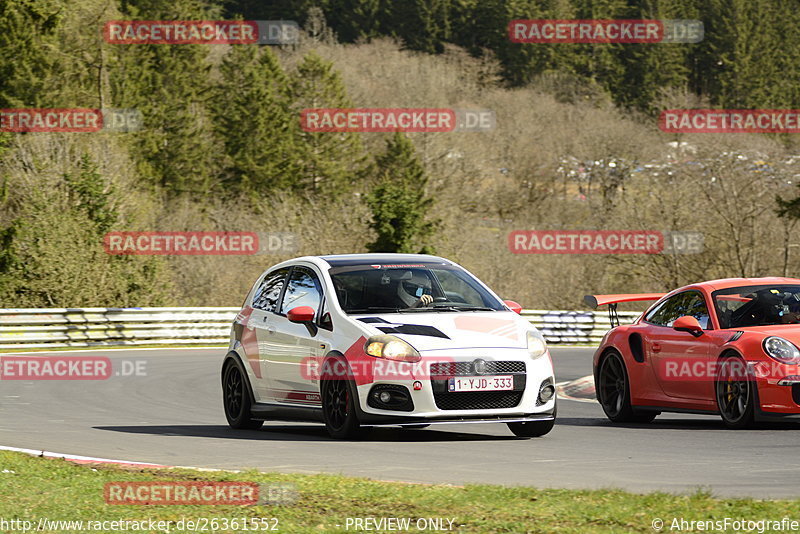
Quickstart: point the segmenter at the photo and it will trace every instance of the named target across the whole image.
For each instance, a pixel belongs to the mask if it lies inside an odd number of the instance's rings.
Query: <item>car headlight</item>
[[[763,343],[764,350],[768,356],[782,363],[796,363],[800,361],[800,350],[791,342],[783,338],[775,336],[771,336],[766,338]]]
[[[540,333],[532,331],[527,331],[527,348],[532,359],[539,358],[547,352],[547,348],[546,343],[543,337]]]
[[[417,362],[421,360],[421,355],[411,345],[399,338],[391,335],[377,335],[369,338],[365,345],[365,352],[371,356],[391,360],[411,362]]]

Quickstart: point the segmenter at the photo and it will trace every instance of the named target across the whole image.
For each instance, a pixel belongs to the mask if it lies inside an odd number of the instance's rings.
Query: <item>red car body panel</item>
[[[712,373],[706,372],[706,379],[699,379],[695,372],[685,378],[664,378],[665,365],[684,366],[691,370],[713,370],[721,356],[734,351],[752,368],[757,389],[758,408],[761,416],[800,414],[800,385],[778,385],[779,380],[800,374],[797,365],[782,364],[766,355],[763,346],[764,339],[770,336],[780,336],[800,347],[800,323],[722,329],[711,296],[713,291],[741,286],[776,285],[800,285],[800,279],[771,277],[767,278],[737,278],[709,281],[682,287],[664,295],[632,323],[612,328],[604,337],[594,355],[593,364],[596,381],[601,359],[613,348],[622,356],[629,379],[631,406],[641,408],[694,413],[718,413]],[[643,318],[664,300],[687,290],[699,291],[704,298],[709,312],[709,326],[699,336],[646,322]],[[614,300],[611,295],[597,297],[597,303],[610,303],[644,299]],[[736,300],[743,300],[736,297],[724,297]]]

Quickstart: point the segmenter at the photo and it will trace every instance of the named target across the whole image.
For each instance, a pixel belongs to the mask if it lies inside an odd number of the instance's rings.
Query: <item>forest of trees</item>
[[[237,305],[257,273],[288,256],[214,257],[110,256],[103,251],[103,235],[110,231],[183,230],[277,231],[297,233],[301,246],[295,255],[369,251],[432,252],[457,260],[508,297],[534,308],[578,307],[585,291],[660,290],[711,276],[793,274],[799,265],[796,204],[779,204],[796,198],[800,167],[794,135],[666,135],[655,127],[658,110],[676,107],[800,109],[800,13],[794,0],[121,0],[0,0],[0,108],[121,108],[138,110],[145,121],[141,131],[117,133],[0,133],[0,307],[196,305]],[[690,256],[626,257],[519,257],[504,248],[507,231],[526,228],[645,229],[704,232],[706,252]],[[101,35],[104,22],[117,19],[190,20],[295,20],[304,28],[299,43],[285,46],[107,44]],[[356,134],[302,131],[300,110],[337,107],[440,107],[492,109],[498,126],[485,133]],[[587,19],[699,19],[705,23],[705,40],[696,44],[515,44],[507,38],[508,21],[520,18]]]
[[[321,7],[329,25],[342,42],[358,42],[381,36],[397,37],[408,49],[431,53],[441,53],[447,44],[454,44],[478,56],[490,51],[501,61],[503,80],[514,86],[521,86],[542,75],[550,75],[568,81],[593,84],[609,94],[616,104],[651,112],[662,108],[663,99],[673,91],[688,91],[702,97],[715,108],[800,108],[800,45],[800,11],[794,0],[365,0],[279,0],[272,2],[243,0],[227,3],[226,13],[250,19],[290,19],[305,22],[310,7]],[[546,44],[535,46],[521,46],[508,40],[507,25],[513,19],[696,19],[704,22],[705,38],[699,44],[632,46],[621,44]]]

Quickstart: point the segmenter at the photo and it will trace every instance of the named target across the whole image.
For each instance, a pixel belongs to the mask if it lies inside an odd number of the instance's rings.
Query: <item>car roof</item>
[[[800,284],[800,279],[783,277],[764,277],[760,278],[730,278],[706,281],[686,287],[705,287],[711,291],[742,286],[767,285],[784,284]]]
[[[320,256],[319,258],[325,261],[332,267],[348,266],[364,264],[396,265],[401,266],[411,266],[408,264],[437,264],[454,265],[450,261],[440,257],[423,254],[370,253],[365,254],[354,254],[332,255]]]

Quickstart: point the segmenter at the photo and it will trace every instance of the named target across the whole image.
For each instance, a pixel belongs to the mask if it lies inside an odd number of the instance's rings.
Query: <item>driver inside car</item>
[[[401,277],[397,287],[397,295],[403,305],[409,308],[417,308],[423,306],[429,306],[433,301],[433,297],[431,294],[431,280],[426,276],[417,274],[412,271],[409,271]]]

